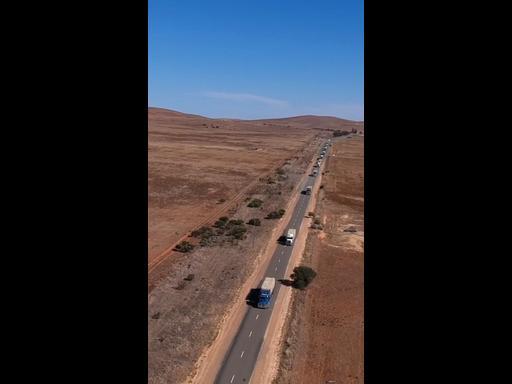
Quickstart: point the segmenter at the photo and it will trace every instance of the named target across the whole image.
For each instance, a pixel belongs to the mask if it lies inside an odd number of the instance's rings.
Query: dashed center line
[[[251,330],[249,334],[249,336],[250,338],[253,332],[253,330]]]
[[[280,261],[280,259],[278,259],[278,264]]]
[[[276,266],[275,271],[277,271],[277,267]]]
[[[244,354],[244,351],[242,351],[240,358],[242,358]]]
[[[231,384],[233,382],[235,375],[233,375],[230,382]]]
[[[257,314],[256,317],[257,320],[259,318],[259,314]]]

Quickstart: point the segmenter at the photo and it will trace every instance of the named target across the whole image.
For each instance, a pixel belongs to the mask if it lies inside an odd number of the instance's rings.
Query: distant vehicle
[[[317,171],[315,168],[313,171],[313,176],[317,176]]]
[[[293,245],[295,237],[296,237],[296,229],[291,228],[287,230],[286,237],[286,245]]]
[[[271,277],[266,277],[263,282],[261,286],[259,294],[257,307],[262,309],[267,308],[270,304],[270,303],[275,285],[275,278]]]
[[[312,190],[312,186],[307,186],[305,190],[305,194],[307,195],[311,195]]]

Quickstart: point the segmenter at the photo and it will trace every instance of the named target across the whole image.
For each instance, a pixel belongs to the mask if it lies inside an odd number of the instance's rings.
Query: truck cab
[[[293,245],[293,244],[295,237],[296,233],[296,229],[291,228],[289,228],[286,234],[286,245]]]
[[[258,301],[257,307],[262,309],[267,308],[270,304],[270,303],[275,285],[275,278],[271,277],[266,277],[263,282],[261,286]]]

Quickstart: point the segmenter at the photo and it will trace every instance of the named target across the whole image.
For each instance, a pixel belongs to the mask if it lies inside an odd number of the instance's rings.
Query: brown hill
[[[328,116],[322,116],[310,115],[271,119],[244,120],[240,119],[218,119],[210,118],[198,115],[188,114],[172,110],[160,108],[148,107],[148,119],[153,122],[157,121],[162,122],[167,121],[175,123],[184,122],[190,123],[194,122],[198,124],[214,124],[217,122],[227,123],[230,125],[234,123],[244,125],[243,124],[272,126],[279,127],[287,127],[311,129],[327,129],[331,130],[356,128],[364,131],[364,122],[360,121],[355,121]]]

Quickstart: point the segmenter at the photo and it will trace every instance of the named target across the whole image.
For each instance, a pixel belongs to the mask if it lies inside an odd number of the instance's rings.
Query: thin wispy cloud
[[[309,108],[306,110],[307,114],[334,116],[347,119],[354,120],[362,121],[364,118],[364,105],[354,104],[327,104],[327,105]]]
[[[286,107],[290,104],[286,101],[252,94],[244,93],[234,93],[222,92],[210,91],[201,92],[201,95],[209,98],[229,100],[239,102],[255,102],[277,107]]]

